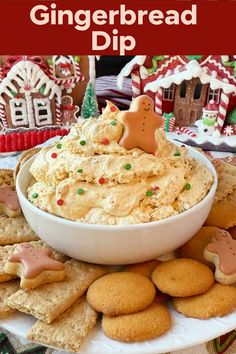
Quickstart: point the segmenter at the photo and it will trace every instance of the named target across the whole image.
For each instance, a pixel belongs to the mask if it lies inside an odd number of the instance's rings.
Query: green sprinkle
[[[187,183],[185,186],[186,191],[187,190],[190,190],[191,188],[191,184]]]
[[[83,168],[82,170],[81,168],[77,170],[77,173],[82,173],[83,172]]]
[[[178,151],[176,151],[174,155],[175,156],[180,156],[182,154]]]
[[[32,196],[33,199],[36,199],[38,197],[38,193],[33,193]]]
[[[130,166],[132,165],[128,163],[123,167],[127,170],[130,170],[132,166]]]
[[[114,126],[118,124],[117,123],[116,120],[112,120],[110,124]]]
[[[62,145],[63,144],[60,143],[56,144],[56,147],[59,149],[63,148],[62,147]]]
[[[77,194],[80,195],[82,195],[84,193],[84,189],[80,188],[77,190]]]
[[[86,141],[85,140],[81,140],[80,143],[80,145],[84,146],[86,143]]]
[[[154,194],[155,193],[151,190],[150,190],[146,192],[146,196],[153,196]]]
[[[63,139],[63,136],[62,136],[58,139],[61,140]]]

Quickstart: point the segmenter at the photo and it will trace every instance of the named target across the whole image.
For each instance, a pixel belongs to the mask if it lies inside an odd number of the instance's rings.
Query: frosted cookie
[[[34,324],[26,338],[38,342],[45,345],[72,352],[78,352],[79,349],[82,342],[87,336],[96,323],[98,315],[87,302],[84,297],[79,299],[70,307],[56,319],[50,324],[38,321]]]
[[[219,229],[220,228],[208,226],[210,227],[204,226],[206,227],[201,227],[199,231],[188,241],[177,250],[176,253],[177,257],[182,258],[189,258],[194,259],[209,266],[213,265],[205,259],[203,254],[204,250],[208,243],[212,242],[212,238],[221,230]]]
[[[18,291],[19,287],[19,281],[14,281],[14,280],[6,283],[0,284],[0,318],[5,318],[9,316],[15,312],[15,310],[10,308],[7,304],[7,298],[11,295]]]
[[[114,316],[118,315],[134,313],[142,310],[149,306],[153,302],[155,295],[155,287],[149,279],[141,274],[129,272],[120,272],[116,273],[108,274],[97,280],[89,287],[87,294],[87,300],[92,307],[97,311],[109,316]]]
[[[102,328],[106,336],[118,341],[127,342],[139,342],[152,339],[162,335],[171,328],[171,318],[168,310],[166,306],[164,305],[153,303],[147,308],[137,313],[131,314],[112,317],[107,316],[103,315],[102,322]]]
[[[9,245],[11,244],[27,242],[31,241],[38,240],[38,238],[34,232],[31,229],[23,216],[18,216],[14,218],[11,218],[3,216],[0,219],[0,244],[1,246],[5,245]]]
[[[6,184],[0,186],[0,214],[3,213],[10,217],[15,217],[20,215],[21,214],[21,210],[19,202],[16,191],[10,186]]]
[[[218,282],[222,284],[229,285],[236,283],[236,240],[233,240],[230,234],[226,230],[221,230],[216,236],[214,240],[206,246],[204,253],[204,257],[215,265],[216,268],[215,273],[215,278]]]
[[[210,290],[204,294],[196,296],[185,298],[177,298],[172,301],[175,310],[187,316],[196,318],[205,319],[216,316],[223,316],[233,311],[236,307],[236,287],[232,286],[223,285],[216,283],[210,288]]]
[[[105,267],[85,263],[73,260],[65,262],[66,276],[64,281],[41,285],[41,286],[31,290],[20,290],[8,298],[7,303],[10,307],[19,311],[29,314],[46,323],[50,323],[65,311],[77,300],[85,293],[88,288],[95,280],[104,275],[107,271]]]
[[[195,260],[191,259],[180,258],[164,262],[156,267],[152,274],[152,278],[153,282],[161,292],[168,294],[174,297],[184,297],[191,296],[204,293],[213,285],[214,281],[214,277],[212,272],[210,268],[203,264]]]
[[[236,225],[236,212],[235,214],[236,206],[236,190],[234,190],[233,193],[228,194],[225,198],[216,203],[214,203],[211,210],[205,223],[205,225],[210,226],[215,226],[223,229],[227,229],[232,227]]]
[[[132,102],[128,111],[123,111],[119,113],[118,118],[124,125],[124,132],[119,142],[120,145],[129,150],[130,149],[138,147],[145,151],[149,153],[156,154],[158,147],[158,142],[156,141],[155,132],[157,129],[162,127],[163,123],[163,118],[154,111],[154,103],[152,99],[146,95],[142,95],[135,98]]]
[[[17,247],[14,254],[10,255],[5,265],[4,270],[7,274],[18,275],[21,279],[20,286],[23,288],[33,289],[37,287],[42,284],[49,283],[57,281],[62,281],[65,277],[65,269],[64,264],[52,258],[52,253],[49,249],[45,249],[35,248],[31,245],[26,243],[18,246]]]

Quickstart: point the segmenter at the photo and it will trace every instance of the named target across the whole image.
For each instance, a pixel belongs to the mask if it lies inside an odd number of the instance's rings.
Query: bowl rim
[[[191,208],[180,213],[161,220],[153,221],[144,223],[126,224],[114,225],[81,223],[78,221],[66,219],[62,217],[49,213],[40,209],[32,204],[27,198],[24,194],[21,189],[20,182],[21,176],[28,167],[28,172],[31,165],[38,153],[31,157],[21,168],[17,175],[16,182],[16,189],[21,205],[21,199],[25,203],[27,207],[33,210],[36,214],[41,216],[51,221],[60,223],[68,226],[77,227],[83,229],[87,229],[105,231],[112,231],[113,229],[117,231],[125,231],[139,229],[143,229],[149,227],[153,227],[170,223],[174,223],[176,219],[180,220],[196,212],[207,202],[214,197],[218,183],[218,177],[214,166],[210,160],[205,156],[201,153],[190,146],[176,141],[174,140],[168,139],[173,143],[178,146],[184,146],[191,152],[196,155],[196,159],[206,167],[207,167],[213,176],[213,182],[209,191],[205,197],[197,204]]]

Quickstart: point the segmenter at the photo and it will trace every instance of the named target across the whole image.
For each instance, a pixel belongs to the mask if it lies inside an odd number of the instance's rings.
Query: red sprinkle
[[[114,106],[111,106],[110,109],[111,112],[114,112],[118,109]]]
[[[110,143],[109,139],[105,138],[104,138],[101,143],[104,145],[109,145]]]
[[[160,189],[160,187],[156,185],[152,187],[152,190],[156,191]]]
[[[57,158],[57,153],[52,153],[51,156],[53,159]]]
[[[98,182],[100,182],[98,183],[102,185],[105,184],[106,181],[105,178],[101,177],[102,178],[99,178]]]
[[[57,199],[57,204],[58,206],[62,206],[64,203],[63,199],[59,199],[58,201]]]

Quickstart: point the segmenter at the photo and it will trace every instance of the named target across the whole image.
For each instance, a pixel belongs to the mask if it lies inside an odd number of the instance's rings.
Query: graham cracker
[[[78,300],[54,321],[50,325],[40,321],[37,321],[31,329],[27,337],[30,340],[38,342],[42,344],[51,346],[71,352],[77,352],[79,349],[82,341],[88,334],[91,329],[95,326],[97,319],[98,315],[94,309],[89,305],[84,296]]]
[[[15,184],[13,176],[14,171],[10,169],[0,169],[0,186],[4,185],[4,184],[9,185],[14,188]]]
[[[3,216],[3,217],[0,218],[0,246],[4,245],[8,245],[12,244],[32,241],[37,240],[39,239],[34,232],[33,232],[23,216],[20,216],[13,218]]]
[[[43,322],[50,323],[66,310],[79,298],[83,295],[92,282],[107,273],[106,268],[101,266],[89,264],[73,260],[65,262],[66,276],[64,281],[41,285],[40,287],[32,290],[20,290],[9,298],[7,303],[10,307],[34,316]]]
[[[218,184],[215,197],[214,202],[215,203],[222,200],[229,194],[233,193],[233,192],[236,188],[236,166],[233,165],[228,163],[224,162],[221,161],[221,167],[223,167],[219,175]]]
[[[0,318],[5,318],[9,316],[13,313],[16,311],[7,305],[7,298],[11,295],[15,293],[19,288],[19,281],[14,280],[6,283],[0,284]]]

